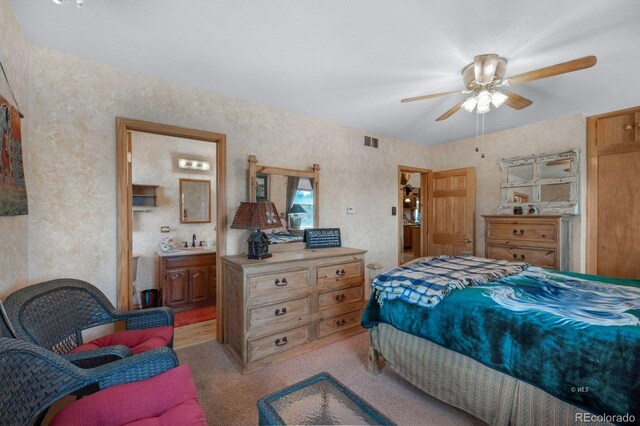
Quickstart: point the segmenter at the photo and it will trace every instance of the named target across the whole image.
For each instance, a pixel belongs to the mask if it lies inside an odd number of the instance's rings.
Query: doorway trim
[[[131,285],[130,281],[132,240],[132,183],[130,173],[130,167],[129,132],[133,131],[215,143],[216,147],[216,248],[217,258],[226,253],[226,206],[225,202],[226,180],[226,135],[218,133],[120,117],[116,117],[116,169],[117,213],[116,294],[118,310],[131,311]],[[217,323],[217,338],[220,342],[223,337],[223,326],[222,321],[224,305],[222,286],[222,268],[216,266],[216,299],[218,316]]]
[[[401,193],[401,183],[402,173],[420,173],[420,215],[421,219],[420,248],[420,253],[423,257],[426,252],[426,245],[428,241],[428,230],[425,225],[426,203],[428,176],[432,171],[427,169],[403,165],[398,165],[397,172],[397,187],[398,205],[397,209],[398,223],[398,233],[397,237],[398,247],[398,265],[402,265],[404,247],[400,242],[403,229],[403,206],[404,198]]]

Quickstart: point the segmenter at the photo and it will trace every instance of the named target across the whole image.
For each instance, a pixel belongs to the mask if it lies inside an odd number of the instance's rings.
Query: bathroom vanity
[[[172,252],[158,252],[159,260],[159,276],[162,306],[170,307],[177,311],[199,307],[216,305],[216,249],[194,248],[177,249]]]

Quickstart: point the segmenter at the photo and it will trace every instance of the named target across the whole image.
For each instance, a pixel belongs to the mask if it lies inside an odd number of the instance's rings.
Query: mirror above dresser
[[[261,201],[270,201],[274,204],[284,227],[270,230],[264,230],[269,236],[270,244],[278,244],[294,242],[301,242],[304,231],[306,229],[319,227],[319,179],[320,165],[314,164],[307,170],[302,170],[260,165],[256,156],[250,155],[248,161],[248,198],[250,202]]]
[[[521,210],[521,214],[578,214],[579,204],[579,167],[578,154],[576,150],[565,152],[504,159],[499,162],[501,173],[501,203],[497,210],[497,214],[513,214]]]

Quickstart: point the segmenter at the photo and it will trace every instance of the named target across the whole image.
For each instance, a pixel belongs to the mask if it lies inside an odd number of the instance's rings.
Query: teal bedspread
[[[396,299],[387,301],[380,307],[373,293],[363,316],[362,325],[368,329],[379,323],[387,323],[402,331],[424,338],[472,358],[490,367],[532,384],[565,401],[599,415],[634,415],[636,420],[640,419],[640,281],[618,279],[570,273],[555,273],[537,268],[483,285],[454,290],[433,309],[428,309]]]

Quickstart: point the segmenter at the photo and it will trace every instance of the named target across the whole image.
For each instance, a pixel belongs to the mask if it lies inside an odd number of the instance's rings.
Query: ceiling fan
[[[533,101],[509,91],[504,90],[505,87],[589,68],[595,65],[597,61],[596,56],[588,56],[535,70],[524,73],[508,78],[504,78],[508,60],[495,54],[485,54],[476,56],[473,63],[466,66],[462,71],[462,77],[466,90],[446,92],[402,99],[402,103],[461,94],[471,94],[468,98],[461,101],[452,108],[436,119],[436,121],[443,121],[461,109],[472,112],[475,108],[478,114],[483,114],[489,111],[492,104],[496,109],[506,103],[509,107],[520,110],[532,105]]]

